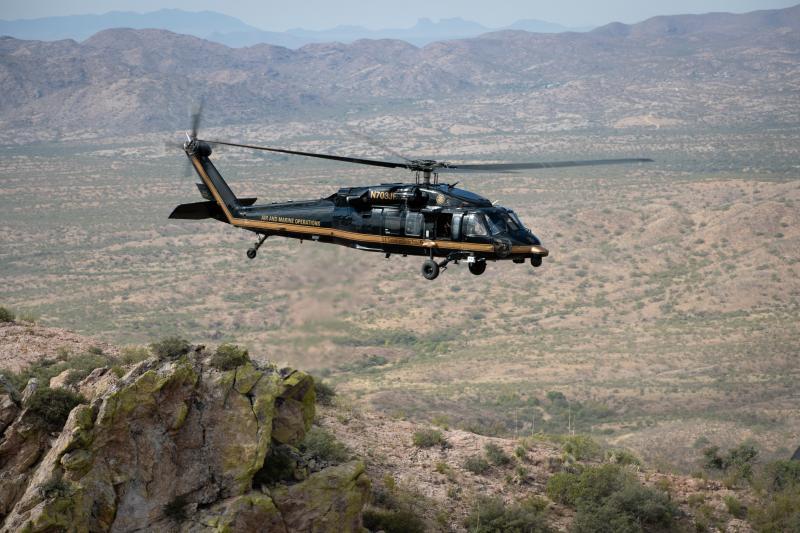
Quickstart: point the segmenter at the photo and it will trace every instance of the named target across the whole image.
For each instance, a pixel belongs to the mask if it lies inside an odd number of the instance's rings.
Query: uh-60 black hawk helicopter
[[[549,252],[511,209],[496,205],[480,195],[437,181],[440,173],[485,172],[502,173],[524,170],[645,162],[651,159],[614,159],[579,161],[485,164],[455,164],[431,160],[382,161],[281,149],[215,140],[202,140],[197,137],[197,117],[182,147],[202,183],[197,184],[201,195],[208,201],[178,205],[170,215],[172,219],[214,219],[255,232],[260,238],[246,253],[250,259],[255,258],[259,248],[270,235],[344,245],[360,250],[384,253],[387,258],[392,254],[423,256],[422,275],[429,280],[435,279],[450,262],[467,261],[471,274],[480,275],[486,270],[486,261],[509,260],[519,264],[529,260],[533,267],[539,267]],[[388,183],[380,185],[342,188],[325,199],[255,205],[256,198],[237,198],[210,160],[213,145],[221,145],[389,168],[400,168],[413,171],[417,177],[414,183]]]

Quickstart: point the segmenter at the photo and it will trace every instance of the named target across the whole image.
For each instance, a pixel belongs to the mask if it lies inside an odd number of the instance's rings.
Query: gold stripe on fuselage
[[[223,210],[229,223],[234,226],[251,229],[259,229],[325,236],[353,241],[407,246],[422,247],[424,242],[429,240],[406,237],[384,236],[329,228],[271,222],[235,217],[229,211],[205,170],[196,157],[192,156],[192,162],[201,178]],[[433,241],[436,248],[494,253],[494,248],[493,244],[485,244],[445,241]],[[530,246],[523,246],[519,247],[512,247],[512,254],[518,248],[524,248],[525,252],[521,250],[517,253],[530,253]]]

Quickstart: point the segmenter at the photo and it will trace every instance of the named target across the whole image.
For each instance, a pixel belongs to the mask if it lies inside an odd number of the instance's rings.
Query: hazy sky
[[[429,0],[243,0],[235,1],[193,0],[0,0],[0,19],[34,18],[59,15],[99,13],[115,10],[144,12],[169,7],[192,11],[211,10],[232,15],[252,25],[269,30],[283,30],[293,27],[321,29],[343,24],[359,25],[372,28],[405,27],[413,25],[418,18],[427,17],[433,19],[460,17],[494,27],[506,25],[516,20],[530,18],[560,23],[567,26],[592,26],[614,21],[629,23],[640,21],[655,15],[717,11],[739,12],[787,7],[798,4],[798,0],[673,0],[669,2],[657,0],[441,0],[433,2]]]

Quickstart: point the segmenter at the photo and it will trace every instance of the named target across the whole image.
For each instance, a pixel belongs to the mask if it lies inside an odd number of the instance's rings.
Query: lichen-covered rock
[[[273,433],[272,438],[278,442],[285,444],[296,445],[301,441],[313,422],[315,407],[315,390],[313,380],[310,380],[306,374],[299,372],[291,372],[283,381],[284,391],[278,396],[277,411],[273,424]]]
[[[77,384],[78,393],[91,401],[105,394],[119,383],[119,379],[115,373],[109,368],[98,368],[94,370],[85,378]]]
[[[301,442],[314,417],[314,381],[305,373],[262,368],[251,363],[223,372],[209,365],[204,353],[198,351],[171,361],[146,360],[118,379],[111,371],[97,371],[78,387],[105,382],[88,395],[92,404],[75,407],[52,447],[23,434],[25,427],[15,422],[0,445],[0,471],[6,484],[8,472],[18,474],[0,516],[3,531],[44,531],[62,529],[81,531],[114,531],[180,529],[191,531],[235,531],[259,529],[273,531],[326,531],[359,529],[368,485],[362,466],[346,465],[314,474],[304,481],[285,489],[276,488],[274,498],[253,490],[253,477],[262,469],[273,441],[295,445]],[[175,522],[175,506],[191,518],[183,523]],[[39,443],[39,448],[20,446],[29,441]]]
[[[32,468],[42,456],[49,446],[50,437],[43,428],[31,422],[26,410],[23,410],[11,425],[7,427],[0,442],[0,521],[11,511],[14,504],[24,491],[32,475]]]
[[[288,531],[325,533],[362,531],[361,511],[367,499],[371,485],[365,471],[364,464],[359,461],[352,462],[329,468],[311,475],[304,482],[286,487],[280,486],[270,490],[272,498],[282,517]]]
[[[273,533],[288,533],[280,513],[270,497],[259,492],[252,492],[245,495],[228,499],[214,506],[197,518],[188,523],[183,525],[182,530],[188,533],[223,532],[263,531]]]

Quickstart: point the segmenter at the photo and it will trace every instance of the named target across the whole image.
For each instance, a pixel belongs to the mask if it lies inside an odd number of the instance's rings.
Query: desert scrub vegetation
[[[363,526],[372,531],[383,531],[386,533],[424,533],[427,529],[423,520],[412,511],[408,509],[385,509],[370,507],[363,511]]]
[[[363,526],[372,531],[384,531],[388,533],[420,533],[430,530],[426,526],[425,520],[421,517],[423,508],[426,504],[426,498],[410,489],[398,484],[391,475],[387,474],[380,482],[373,485],[370,505],[363,511]]]
[[[120,349],[119,359],[119,363],[123,365],[129,365],[137,363],[147,359],[152,355],[150,350],[146,347],[142,346],[127,346]]]
[[[43,387],[36,390],[28,401],[27,406],[27,414],[35,425],[47,431],[58,431],[62,429],[72,409],[78,405],[86,402],[85,398],[71,391],[61,388],[52,389],[48,387]]]
[[[563,435],[555,434],[540,433],[523,438],[521,444],[526,449],[530,449],[535,442],[547,442],[561,445],[562,450],[566,456],[578,461],[596,460],[602,457],[602,448],[599,443],[589,436],[583,435]],[[630,460],[633,456],[624,458]]]
[[[518,532],[523,533],[548,533],[553,531],[547,524],[547,501],[534,497],[528,498],[510,505],[506,506],[500,497],[479,497],[476,501],[464,524],[470,533]]]
[[[446,447],[448,443],[441,431],[435,429],[425,428],[427,429],[422,429],[415,432],[412,439],[414,446],[421,448],[430,448],[437,445],[442,447]]]
[[[312,376],[314,381],[316,400],[318,404],[329,406],[333,404],[333,400],[336,396],[335,388],[320,377]]]
[[[491,442],[486,444],[484,448],[488,462],[495,466],[503,466],[509,464],[511,461],[511,457],[504,452],[497,444]]]
[[[73,355],[63,352],[59,355],[60,360],[40,358],[33,362],[28,368],[16,373],[8,371],[2,372],[16,388],[22,389],[31,378],[36,378],[41,386],[48,386],[51,379],[67,370],[71,371],[66,381],[66,385],[75,385],[86,377],[95,369],[101,367],[112,366],[117,363],[117,359],[103,353],[88,353]]]
[[[14,313],[10,310],[4,307],[0,306],[0,322],[13,322],[16,318]]]
[[[190,352],[191,346],[188,341],[177,336],[170,336],[151,344],[150,348],[153,354],[160,360],[177,358]]]
[[[614,464],[604,464],[596,467],[580,467],[576,473],[563,471],[552,476],[547,482],[546,493],[552,500],[574,508],[576,512],[573,529],[576,533],[631,531],[669,531],[679,511],[663,492],[641,485],[632,473],[624,467]]]
[[[703,452],[704,457],[703,468],[708,471],[713,472],[715,471],[723,473],[725,477],[724,481],[727,486],[731,487],[742,481],[750,481],[752,478],[754,464],[758,455],[758,451],[756,447],[750,444],[743,443],[738,446],[721,455],[720,450],[718,446],[712,446],[704,449]]]
[[[348,461],[350,454],[346,446],[337,440],[333,434],[318,426],[311,426],[299,448],[304,454],[325,462],[336,464]]]
[[[489,470],[490,466],[486,459],[479,455],[474,455],[467,458],[464,463],[464,468],[468,471],[472,473],[477,475],[481,475],[485,473]]]
[[[784,460],[778,460],[767,464],[753,480],[752,484],[759,496],[759,501],[747,509],[747,517],[755,529],[760,532],[769,532],[800,531],[800,461]]]
[[[249,361],[248,351],[245,349],[233,344],[223,344],[218,346],[210,361],[211,366],[224,371],[231,370],[243,365]]]

